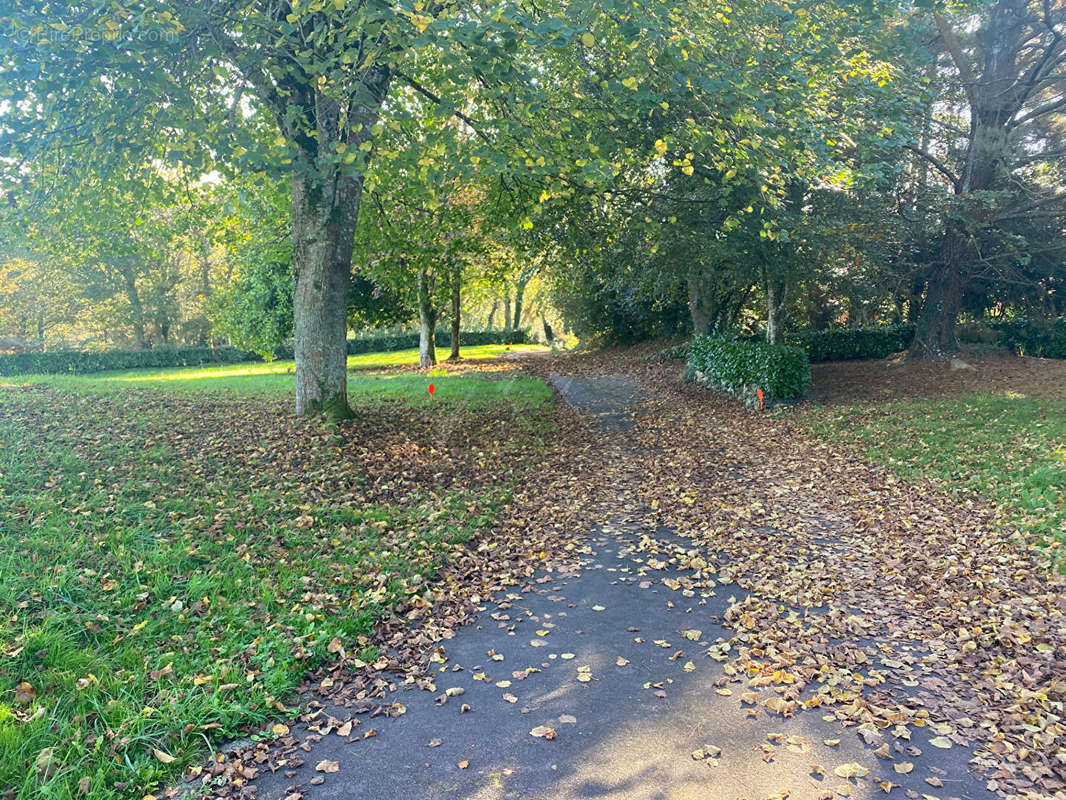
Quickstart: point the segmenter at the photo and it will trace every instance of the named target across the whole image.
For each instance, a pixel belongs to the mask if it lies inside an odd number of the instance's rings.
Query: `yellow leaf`
[[[834,768],[834,773],[838,776],[844,778],[859,778],[864,777],[869,774],[869,770],[856,762],[850,762]]]

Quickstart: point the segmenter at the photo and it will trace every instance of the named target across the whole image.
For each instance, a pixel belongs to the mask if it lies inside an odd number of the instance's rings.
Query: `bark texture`
[[[392,74],[386,66],[371,66],[363,73],[363,96],[371,100],[343,108],[336,100],[309,88],[295,94],[291,101],[306,114],[301,122],[290,126],[288,134],[299,145],[292,176],[291,221],[294,255],[294,338],[297,414],[325,413],[331,419],[341,419],[352,415],[347,402],[347,306],[354,236],[361,202],[364,171],[347,169],[332,156],[339,141],[344,143],[348,152],[361,152],[360,146],[371,140],[371,127],[377,122]],[[314,135],[302,126],[313,125]]]
[[[787,324],[787,282],[781,277],[768,277],[765,286],[767,306],[767,315],[766,338],[768,343],[776,345],[784,344]]]

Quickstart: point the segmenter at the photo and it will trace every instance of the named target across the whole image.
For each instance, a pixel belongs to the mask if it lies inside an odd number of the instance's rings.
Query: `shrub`
[[[687,359],[689,350],[690,344],[686,342],[673,345],[652,353],[645,358],[650,362],[663,362],[673,360],[682,360]]]
[[[908,348],[914,339],[915,327],[912,323],[859,329],[846,329],[815,331],[800,331],[787,337],[790,344],[795,344],[805,349],[811,363],[872,358],[883,358]]]
[[[996,331],[999,343],[1009,347],[1024,355],[1054,359],[1066,359],[1066,316],[1055,319],[1030,319],[1025,317],[993,323],[991,327]]]
[[[810,380],[809,362],[805,352],[799,347],[701,336],[694,339],[689,349],[687,366],[683,375],[685,379],[723,392],[740,399],[750,408],[758,408],[757,390],[762,389],[765,405],[796,401],[804,396]]]
[[[10,376],[32,374],[82,374],[107,371],[149,368],[167,368],[262,361],[259,354],[228,346],[221,347],[167,348],[92,352],[76,351],[60,351],[37,353],[0,354],[0,376]],[[419,338],[417,333],[375,333],[348,339],[347,350],[350,355],[417,348]],[[460,340],[464,346],[495,344],[524,344],[529,338],[529,331],[521,329],[512,331],[490,330],[461,333]],[[442,347],[450,344],[450,333],[438,329],[435,342]],[[292,347],[277,348],[275,358],[289,359],[293,357]]]

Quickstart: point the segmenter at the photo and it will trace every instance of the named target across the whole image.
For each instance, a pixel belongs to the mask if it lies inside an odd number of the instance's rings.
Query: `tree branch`
[[[976,98],[974,92],[975,80],[972,69],[963,52],[960,44],[949,22],[940,12],[934,11],[933,16],[942,39],[959,73],[968,98],[972,106],[976,106]]]
[[[435,104],[439,105],[443,103],[442,98],[402,71],[395,70],[394,75],[402,80],[418,92]],[[491,142],[490,138],[483,132],[478,127],[474,120],[459,110],[455,109],[452,115],[459,119],[472,129],[475,134],[485,142]]]
[[[938,158],[913,145],[907,144],[904,147],[925,160],[950,181],[953,188],[958,191],[960,181],[953,171]]]

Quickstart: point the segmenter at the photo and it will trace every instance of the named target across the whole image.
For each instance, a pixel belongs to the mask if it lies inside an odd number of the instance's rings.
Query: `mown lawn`
[[[353,403],[398,400],[409,406],[440,404],[482,407],[503,402],[516,406],[535,407],[548,401],[552,393],[544,383],[515,374],[451,373],[446,363],[426,372],[387,372],[389,368],[418,364],[417,350],[349,356],[349,369],[360,373],[349,376],[349,393]],[[0,389],[24,386],[48,386],[60,391],[90,394],[124,392],[135,389],[172,393],[220,393],[235,397],[271,395],[291,395],[294,391],[293,361],[276,361],[263,363],[110,372],[80,375],[35,375],[0,378]],[[493,359],[507,352],[545,350],[539,345],[489,345],[464,349],[465,359]],[[436,390],[432,398],[427,391],[431,382]]]
[[[401,375],[352,378],[358,418],[337,428],[292,418],[287,397],[241,396],[291,391],[291,376],[268,373],[206,376],[167,370],[167,375],[56,377],[0,388],[0,798],[139,798],[157,791],[221,740],[254,733],[266,722],[283,716],[299,678],[339,645],[369,661],[376,657],[368,637],[380,615],[411,602],[447,562],[452,549],[486,529],[547,432],[549,389],[538,381],[518,377]],[[432,403],[424,388],[431,379],[439,389]]]
[[[269,394],[290,394],[294,392],[294,365],[291,360],[260,363],[110,372],[81,375],[35,375],[0,378],[0,385],[47,385],[61,390],[93,393],[145,388],[155,391],[203,393],[220,392],[235,396],[249,396]],[[436,391],[434,400],[479,405],[504,400],[512,403],[541,402],[550,395],[543,383],[519,379],[507,381],[471,373],[458,376],[449,374],[449,364],[443,363],[427,373],[359,374],[349,377],[349,391],[357,403],[362,398],[394,398],[412,404],[429,403],[428,384],[434,383]],[[373,373],[418,363],[417,349],[349,356],[348,368],[359,373]],[[494,359],[510,352],[534,352],[548,349],[538,345],[486,345],[462,349],[464,359]]]
[[[939,488],[957,494],[974,493],[996,504],[1004,528],[1014,527],[1032,535],[1038,547],[1046,549],[1060,571],[1066,572],[1066,400],[1029,397],[1010,392],[1002,394],[974,394],[953,398],[894,402],[877,406],[832,408],[817,417],[816,429],[835,438],[859,442],[868,457],[889,467],[893,472],[911,481],[929,480]]]

